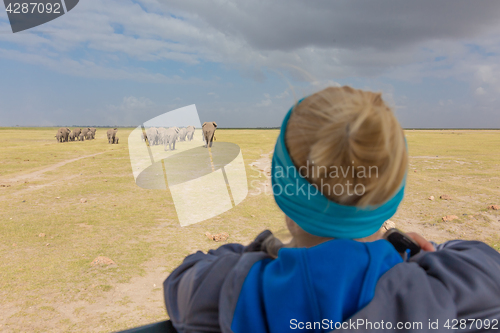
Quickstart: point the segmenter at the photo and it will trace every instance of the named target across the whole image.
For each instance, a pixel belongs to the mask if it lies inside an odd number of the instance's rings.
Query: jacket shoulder
[[[227,288],[235,288],[234,292],[230,291],[229,295],[238,295],[237,288],[242,285],[248,271],[255,263],[269,257],[265,252],[245,252],[245,247],[239,244],[227,244],[205,254],[200,251],[185,258],[184,262],[171,273],[164,283],[164,294],[167,311],[176,329],[180,331],[220,331],[219,314],[230,310],[231,304],[225,301],[223,309],[219,309],[219,302],[221,298],[221,291]]]
[[[477,319],[491,319],[500,317],[500,254],[486,244],[475,241],[451,241],[439,246],[437,252],[425,252],[414,257],[411,261],[398,264],[384,274],[377,283],[374,297],[369,304],[350,318],[351,321],[370,322],[391,322],[393,326],[400,322],[409,322],[422,323],[424,330],[428,328],[428,323],[438,321],[442,326],[447,320],[472,318]],[[413,331],[420,331],[417,327]],[[439,329],[444,330],[441,325]]]

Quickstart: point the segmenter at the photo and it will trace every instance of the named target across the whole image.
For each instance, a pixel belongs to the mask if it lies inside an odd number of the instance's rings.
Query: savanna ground
[[[242,203],[221,215],[191,226],[180,227],[176,219],[176,212],[168,190],[145,190],[135,184],[128,155],[127,138],[132,129],[119,129],[120,145],[109,145],[105,137],[106,129],[98,129],[95,141],[57,143],[54,137],[56,128],[0,128],[0,250],[0,332],[110,332],[167,319],[163,298],[162,282],[185,256],[197,250],[205,251],[220,245],[204,236],[207,231],[213,234],[228,232],[228,242],[248,243],[263,229],[280,232],[284,229],[283,216],[271,197],[251,187],[252,181],[266,182],[266,175],[249,165],[258,160],[264,165],[275,144],[278,130],[217,130],[217,140],[237,143],[241,148],[247,169],[250,193]],[[437,242],[453,239],[479,239],[500,250],[500,210],[488,210],[489,205],[500,205],[500,131],[451,130],[441,131],[410,131],[406,132],[411,159],[405,199],[398,212],[392,219],[397,227],[405,231],[416,231]],[[91,266],[91,262],[98,256],[110,257],[116,264]],[[447,222],[441,221],[444,215],[457,215],[457,219]],[[449,195],[451,200],[441,200],[440,195]]]

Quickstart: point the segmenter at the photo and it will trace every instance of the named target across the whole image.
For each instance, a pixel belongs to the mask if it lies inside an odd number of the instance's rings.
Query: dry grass
[[[198,250],[204,251],[220,245],[208,239],[205,234],[229,233],[228,242],[249,243],[257,233],[267,228],[276,231],[284,229],[283,216],[269,195],[249,195],[241,204],[219,216],[181,229],[176,219],[176,213],[168,191],[142,189],[135,185],[128,157],[127,137],[132,129],[119,129],[120,145],[109,145],[105,137],[106,129],[98,129],[96,140],[58,144],[53,137],[57,129],[49,128],[2,128],[0,132],[0,153],[7,157],[0,161],[0,185],[12,185],[0,188],[0,253],[3,259],[0,265],[0,331],[15,332],[107,332],[166,319],[160,283],[187,255]],[[458,238],[484,240],[499,249],[500,211],[487,210],[487,206],[500,203],[500,131],[406,131],[411,158],[406,197],[394,220],[402,230],[415,230],[436,241]],[[278,130],[217,130],[217,140],[236,143],[242,148],[249,181],[266,179],[248,165],[273,150]],[[92,267],[90,263],[98,256],[110,257],[117,265]],[[51,169],[55,164],[88,155],[94,155]],[[440,221],[443,215],[457,215],[460,219],[449,222]],[[439,200],[441,194],[449,194],[453,200]],[[434,201],[426,199],[432,195],[436,197]]]

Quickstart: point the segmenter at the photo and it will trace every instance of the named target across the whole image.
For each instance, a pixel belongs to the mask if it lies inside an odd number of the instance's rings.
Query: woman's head
[[[390,199],[400,187],[407,169],[408,158],[403,131],[392,111],[382,100],[381,94],[359,90],[345,86],[327,88],[304,99],[293,110],[288,121],[285,134],[286,147],[293,162],[302,175],[330,200],[343,205],[357,206],[380,205]]]

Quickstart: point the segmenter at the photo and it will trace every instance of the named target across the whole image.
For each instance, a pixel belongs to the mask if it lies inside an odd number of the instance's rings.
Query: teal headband
[[[293,106],[284,118],[276,145],[272,161],[272,187],[275,200],[283,212],[309,234],[325,237],[354,239],[366,237],[375,233],[382,227],[383,223],[395,214],[404,194],[406,174],[400,188],[394,196],[382,205],[376,206],[360,207],[343,205],[333,202],[323,195],[320,191],[301,175],[292,161],[285,144],[285,133],[287,124],[293,109]]]

